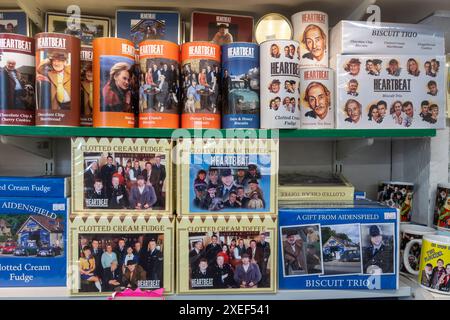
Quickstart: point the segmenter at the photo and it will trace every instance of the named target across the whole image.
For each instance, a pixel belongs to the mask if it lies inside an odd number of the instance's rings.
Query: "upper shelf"
[[[79,127],[37,127],[15,126],[0,126],[0,135],[28,136],[58,138],[71,137],[101,137],[164,138],[192,137],[217,138],[223,137],[226,138],[392,138],[415,137],[432,137],[436,135],[436,129],[392,129],[372,130],[368,129],[364,130],[357,129],[353,130],[321,129],[317,130],[266,130],[262,129],[258,130],[249,129],[237,130],[185,129],[151,129],[129,128],[101,128]]]

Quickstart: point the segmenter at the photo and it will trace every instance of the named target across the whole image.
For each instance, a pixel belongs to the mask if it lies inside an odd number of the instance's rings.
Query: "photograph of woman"
[[[111,68],[109,72],[109,78],[102,88],[101,103],[101,112],[131,112],[131,92],[129,87],[130,83],[130,74],[131,64],[124,62],[116,62]],[[104,66],[103,61],[101,61],[101,66]]]

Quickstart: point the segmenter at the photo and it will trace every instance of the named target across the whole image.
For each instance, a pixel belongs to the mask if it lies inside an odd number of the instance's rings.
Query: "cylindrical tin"
[[[450,184],[438,184],[436,194],[436,198],[434,210],[434,214],[433,225],[440,230],[449,231],[450,229]]]
[[[260,91],[259,66],[259,45],[252,43],[248,43],[238,42],[222,46],[222,128],[252,128],[259,129],[260,125],[260,112],[259,95]]]
[[[261,89],[260,101],[261,109],[261,128],[266,129],[275,129],[279,128],[296,129],[300,127],[300,110],[298,105],[299,95],[299,71],[298,58],[296,54],[299,45],[297,41],[289,40],[273,40],[264,42],[260,46],[260,61],[261,77],[260,75]]]
[[[0,36],[0,125],[34,125],[35,123],[35,58],[35,52],[34,39],[21,35],[1,33]]]
[[[300,57],[300,67],[323,67],[327,68],[329,66],[328,61],[328,16],[326,13],[318,11],[303,11],[295,14],[291,17],[294,30],[294,39],[300,42],[299,59]]]
[[[36,44],[36,125],[41,126],[80,126],[80,49],[81,43],[80,39],[69,35],[54,33],[40,33],[35,36]]]
[[[300,68],[300,98],[299,102],[301,115],[301,123],[300,127],[303,129],[315,129],[334,128],[334,93],[333,70],[328,68]]]
[[[135,125],[135,117],[132,106],[132,74],[135,67],[135,51],[134,44],[129,40],[117,38],[96,38],[93,42],[93,66],[94,74],[93,91],[94,95],[93,124],[94,127],[110,127],[133,128]]]
[[[178,45],[172,42],[161,40],[146,40],[139,44],[140,65],[141,73],[139,96],[139,128],[179,128],[179,58],[180,54]]]
[[[221,112],[220,109],[219,88],[221,53],[220,46],[207,42],[189,42],[182,45],[181,49],[182,77],[183,90],[182,91],[182,103],[183,107],[181,120],[182,128],[205,128],[220,129],[221,125],[220,116]]]
[[[407,223],[411,222],[411,219],[413,204],[414,184],[409,182],[387,181],[383,181],[379,183],[378,190],[378,201],[390,207],[399,209],[400,215],[400,221],[403,223]]]
[[[92,66],[93,54],[92,47],[86,46],[81,46],[81,78],[80,103],[81,107],[80,126],[92,127],[93,96],[93,70]]]
[[[255,26],[255,41],[259,44],[268,40],[291,40],[293,36],[293,29],[289,19],[282,15],[277,13],[270,13],[265,15],[259,19]]]

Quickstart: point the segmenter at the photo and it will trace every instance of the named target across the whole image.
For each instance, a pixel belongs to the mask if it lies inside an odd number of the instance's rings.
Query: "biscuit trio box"
[[[364,21],[344,21],[339,22],[331,31],[330,40],[331,56],[338,54],[403,54],[407,53],[411,54],[426,55],[436,54],[441,55],[445,52],[444,36],[443,32],[432,27],[428,26],[413,24],[389,23],[384,22],[377,24]]]
[[[0,198],[0,287],[65,287],[67,270],[66,224],[69,207],[69,199],[59,198],[47,198],[43,197],[37,198],[10,198]]]
[[[398,289],[398,233],[399,219],[397,210],[365,200],[357,200],[354,205],[292,205],[279,207],[279,289],[303,290],[330,289]]]
[[[172,146],[172,141],[165,139],[135,139],[129,138],[125,139],[113,138],[74,138],[72,142],[72,176],[73,204],[74,212],[89,212],[119,214],[124,212],[144,212],[148,214],[159,214],[172,215],[172,160],[171,156]]]
[[[177,144],[177,213],[183,215],[234,214],[276,214],[277,202],[278,154],[279,141],[267,139],[244,140],[234,139],[184,139]]]
[[[337,76],[336,89],[336,129],[371,129],[432,128],[445,128],[446,106],[445,56],[436,55],[393,55],[367,54],[365,55],[338,55],[333,57],[331,64],[336,71]]]
[[[177,293],[182,294],[208,294],[227,293],[231,294],[250,293],[272,293],[276,291],[277,259],[277,251],[275,247],[277,242],[277,217],[272,215],[248,215],[246,216],[213,216],[177,217]]]
[[[70,291],[72,295],[111,295],[112,292],[125,290],[126,288],[146,290],[153,290],[164,288],[164,294],[172,294],[174,290],[174,275],[173,270],[175,265],[174,258],[174,218],[166,216],[133,216],[70,216],[69,251],[69,257]]]
[[[16,177],[4,176],[0,178],[0,197],[39,197],[62,198],[69,197],[71,193],[70,186],[70,177],[47,176],[33,177]]]

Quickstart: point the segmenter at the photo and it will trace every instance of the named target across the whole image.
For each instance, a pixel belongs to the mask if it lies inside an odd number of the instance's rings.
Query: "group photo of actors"
[[[276,95],[275,97],[270,100],[269,105],[270,110],[278,111],[282,107],[287,112],[294,113],[296,108],[297,104],[296,98],[292,96],[290,98],[288,94],[293,94],[298,88],[296,80],[286,80],[283,85],[281,83],[279,79],[274,79],[269,83],[268,88],[269,92]],[[285,94],[286,95],[283,99],[281,96]],[[300,105],[297,106],[300,108]]]
[[[233,168],[223,168],[211,167],[207,170],[202,169],[198,170],[192,185],[195,195],[193,202],[194,207],[204,210],[211,211],[217,211],[237,209],[248,209],[253,210],[266,208],[265,196],[260,185],[262,177],[257,165],[251,164],[247,167]]]
[[[446,292],[450,292],[450,263],[445,264],[444,259],[438,259],[434,267],[432,263],[426,263],[424,268],[422,271],[421,280],[421,284],[426,287],[436,290]]]
[[[195,64],[193,59],[191,63],[186,63],[183,67],[182,73],[183,81],[183,90],[184,98],[183,104],[185,113],[217,113],[220,111],[219,104],[220,99],[219,94],[219,89],[221,85],[219,81],[220,77],[220,67],[218,62],[210,60],[201,60]]]
[[[307,106],[305,116],[310,118],[324,120],[327,116],[331,108],[331,94],[329,89],[321,82],[314,81],[309,84],[305,90],[303,99]]]
[[[17,58],[2,56],[0,54],[0,59],[3,57],[4,61],[0,62],[0,74],[0,103],[5,105],[0,105],[0,109],[5,110],[25,110],[34,111],[35,107],[35,92],[34,88],[35,84],[35,78],[34,74],[25,73],[27,67],[18,65]],[[22,68],[23,72],[20,71]]]
[[[165,160],[164,156],[157,154],[121,154],[117,153],[113,155],[109,154],[85,155],[84,190],[85,201],[84,206],[89,209],[134,209],[138,210],[159,209],[165,209],[165,188],[166,173]]]
[[[438,187],[435,206],[434,215],[434,225],[443,228],[450,228],[450,195],[448,189],[444,188]]]
[[[108,292],[121,291],[127,288],[135,289],[139,288],[144,289],[155,289],[163,287],[163,272],[164,268],[163,249],[163,235],[123,235],[122,237],[115,235],[100,234],[98,235],[80,235],[79,242],[79,262],[80,292]]]
[[[312,226],[292,227],[286,227],[282,228],[282,257],[284,272],[284,276],[291,276],[311,274],[322,274],[322,260],[320,243],[321,239],[318,225],[310,225]]]
[[[391,59],[384,65],[382,60],[377,58],[365,60],[365,64],[364,69],[367,74],[371,76],[381,76],[385,71],[385,75],[397,77],[407,75],[417,77],[421,74],[421,64],[416,58],[409,58],[403,67],[398,59]],[[345,64],[344,69],[350,76],[358,76],[361,70],[362,61],[357,58],[352,58]],[[423,69],[426,76],[436,77],[439,71],[440,63],[436,59],[432,59],[423,63]]]
[[[243,288],[259,288],[270,287],[270,270],[271,248],[269,242],[269,234],[264,232],[259,234],[249,235],[244,232],[228,235],[226,233],[200,235],[196,236],[190,235],[189,263],[190,267],[190,289],[220,289]]]
[[[178,63],[172,60],[164,59],[145,59],[142,63],[146,66],[140,80],[140,112],[148,113],[149,112],[161,112],[178,113],[178,98],[179,78]]]
[[[367,106],[367,120],[372,123],[379,124],[386,122],[394,123],[394,124],[405,127],[410,127],[414,121],[424,121],[433,124],[437,123],[439,114],[439,108],[437,104],[425,100],[420,103],[420,111],[419,115],[415,114],[415,107],[412,101],[403,101],[398,100],[389,105],[386,101],[380,100],[375,103]],[[343,110],[346,116],[345,121],[351,123],[355,124],[360,122],[363,116],[362,104],[354,98],[346,100]]]
[[[156,19],[141,19],[137,20],[133,19],[132,18],[131,23],[130,37],[131,41],[137,45],[141,42],[145,40],[158,40],[163,38],[166,32],[166,23],[164,20]]]
[[[411,247],[407,259],[410,267],[414,270],[419,271],[420,263],[421,247],[418,243],[414,243]],[[401,240],[400,249],[400,259],[401,257],[400,264],[401,266],[400,271],[404,272],[408,272],[406,268],[403,263],[403,259],[404,251],[408,242],[413,241],[411,240],[422,238],[413,234],[409,234],[405,232],[402,232],[400,242]]]
[[[70,110],[71,106],[71,80],[70,53],[58,51],[51,51],[49,50],[46,58],[40,61],[36,68],[36,92],[38,93],[36,100],[37,108],[43,110],[48,110],[54,112],[60,110]]]
[[[300,52],[299,48],[292,44],[284,46],[281,50],[280,46],[274,43],[275,44],[272,44],[269,50],[270,50],[270,56],[273,58],[278,59],[282,57],[289,59],[300,59]]]
[[[400,209],[400,219],[402,222],[406,221],[410,221],[410,215],[412,207],[413,191],[413,185],[402,185],[384,184],[380,184],[377,199],[379,202],[385,204],[390,207]]]

